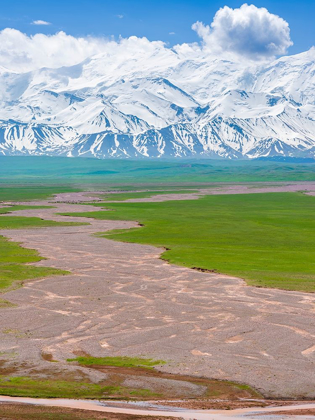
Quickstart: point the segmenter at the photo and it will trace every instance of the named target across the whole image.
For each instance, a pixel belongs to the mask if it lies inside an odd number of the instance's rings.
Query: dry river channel
[[[137,226],[133,222],[64,217],[56,214],[60,212],[95,211],[95,207],[72,202],[90,199],[82,194],[57,195],[53,202],[55,208],[17,211],[12,214],[58,221],[88,222],[89,225],[0,231],[2,235],[28,248],[36,249],[46,259],[34,264],[69,270],[71,274],[26,282],[23,287],[6,293],[0,297],[16,304],[13,308],[0,309],[0,354],[14,354],[13,364],[19,367],[19,375],[29,375],[36,368],[37,372],[77,372],[79,368],[70,365],[66,360],[81,352],[96,356],[139,356],[165,360],[166,364],[158,369],[170,373],[234,381],[250,385],[268,398],[315,398],[315,294],[248,287],[243,280],[225,275],[201,272],[169,264],[159,259],[162,250],[155,247],[117,242],[98,237],[94,233]],[[107,375],[97,370],[80,367],[81,371],[96,383]],[[43,358],[42,354],[49,354],[60,363],[53,363]],[[201,419],[218,417],[184,416],[182,412],[180,417]],[[51,205],[52,200],[27,204]]]

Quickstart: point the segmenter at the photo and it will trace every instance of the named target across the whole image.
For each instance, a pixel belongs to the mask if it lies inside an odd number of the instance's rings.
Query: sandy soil
[[[69,270],[73,274],[28,282],[21,288],[7,293],[1,296],[19,306],[0,310],[0,352],[7,365],[24,366],[18,373],[29,374],[28,364],[36,367],[38,372],[45,370],[77,372],[78,368],[64,361],[80,351],[96,356],[133,355],[162,359],[169,362],[161,369],[166,372],[238,381],[252,385],[267,397],[302,398],[315,398],[314,362],[315,358],[315,294],[255,288],[247,286],[242,280],[228,276],[201,272],[171,265],[159,259],[160,250],[150,246],[115,242],[91,235],[96,232],[135,226],[135,223],[119,221],[100,221],[88,219],[91,224],[86,226],[62,227],[5,231],[0,233],[28,247],[36,249],[47,259],[36,264]],[[63,196],[57,196],[56,209],[15,211],[14,215],[35,216],[53,220],[81,221],[53,214],[59,212],[96,210],[92,206],[62,203]],[[81,368],[82,372],[94,380],[103,380],[107,374],[93,369]],[[59,363],[52,363],[42,357],[43,353],[52,355]],[[301,190],[301,184],[296,184],[294,188]]]

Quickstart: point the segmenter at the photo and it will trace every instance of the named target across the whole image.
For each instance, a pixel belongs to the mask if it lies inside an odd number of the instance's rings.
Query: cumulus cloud
[[[0,32],[0,65],[10,70],[17,70],[28,71],[43,67],[51,67],[55,68],[63,66],[69,66],[74,65],[92,56],[103,52],[110,41],[102,38],[85,37],[74,37],[62,32],[57,33],[53,35],[37,34],[29,36],[15,29],[7,28]]]
[[[254,58],[275,56],[285,54],[288,48],[293,44],[290,38],[290,31],[288,23],[283,19],[278,16],[271,13],[265,8],[258,8],[253,5],[243,4],[240,8],[234,9],[227,6],[220,9],[216,14],[211,25],[205,25],[201,22],[196,22],[192,27],[203,40],[205,46],[214,51],[229,51]]]
[[[32,23],[32,25],[45,25],[43,26],[51,25],[51,23],[43,20],[34,20]]]
[[[29,36],[15,29],[7,28],[0,32],[0,66],[12,71],[25,72],[34,70],[45,67],[54,68],[76,65],[91,57],[102,54],[106,57],[107,65],[111,62],[124,62],[129,60],[136,67],[141,68],[140,60],[144,60],[152,61],[147,65],[157,65],[164,62],[173,56],[178,56],[171,48],[167,48],[164,42],[160,41],[150,41],[144,37],[141,38],[134,36],[127,38],[119,38],[116,42],[113,38],[109,39],[98,37],[76,37],[69,35],[64,32],[59,32],[53,35],[48,35],[40,33]],[[158,62],[155,61],[158,56]]]
[[[39,33],[29,36],[15,29],[7,28],[0,32],[0,66],[13,71],[24,72],[35,70],[44,67],[58,68],[58,67],[75,65],[95,55],[102,54],[106,55],[107,65],[114,62],[119,63],[123,66],[125,62],[137,71],[145,65],[156,69],[159,65],[175,65],[180,60],[186,60],[197,57],[203,59],[212,57],[219,53],[234,55],[230,52],[254,58],[267,57],[284,54],[291,43],[288,24],[279,17],[271,14],[265,9],[246,5],[238,9],[223,8],[218,11],[211,25],[207,26],[200,22],[196,22],[193,27],[202,39],[203,43],[183,43],[169,48],[161,41],[150,41],[146,38],[139,38],[135,36],[116,40],[97,37],[75,37],[62,32],[51,35]]]

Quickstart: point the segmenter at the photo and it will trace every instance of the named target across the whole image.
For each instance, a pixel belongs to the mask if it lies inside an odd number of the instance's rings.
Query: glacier
[[[57,68],[42,68],[27,72],[13,71],[0,66],[0,155],[23,155],[78,156],[102,158],[159,158],[192,157],[242,159],[279,156],[315,158],[315,48],[306,52],[261,63],[249,63],[239,57],[186,56],[171,49],[161,49],[135,59],[99,54],[73,66]]]

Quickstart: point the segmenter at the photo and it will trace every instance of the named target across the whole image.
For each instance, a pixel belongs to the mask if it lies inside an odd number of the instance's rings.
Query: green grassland
[[[244,278],[251,285],[311,292],[315,292],[315,197],[303,195],[302,193],[265,193],[261,194],[227,195],[207,196],[198,200],[183,201],[179,202],[174,201],[157,203],[116,203],[106,204],[106,208],[114,211],[98,211],[90,213],[76,213],[72,215],[114,220],[135,220],[145,226],[129,230],[115,231],[104,234],[105,238],[165,247],[167,251],[162,254],[162,258],[172,263],[190,267],[197,267]]]
[[[40,200],[44,200],[52,197],[54,194],[80,191],[80,189],[73,187],[69,185],[65,186],[59,185],[52,185],[54,186],[44,185],[46,186],[41,185],[38,178],[36,182],[36,186],[20,184],[21,185],[4,185],[8,183],[1,183],[1,176],[0,178],[0,184],[2,184],[0,187],[0,202],[23,201]],[[20,179],[19,177],[19,182],[22,183],[24,178],[22,175]]]
[[[0,156],[0,200],[19,200],[24,199],[44,198],[53,193],[68,191],[72,188],[97,190],[103,186],[115,186],[115,189],[120,186],[136,188],[150,184],[156,186],[172,185],[176,186],[193,186],[200,183],[229,182],[242,182],[315,181],[315,162],[298,161],[292,160],[287,162],[265,161],[255,160],[251,161],[241,160],[237,161],[201,159],[197,160],[187,159],[160,160],[156,159],[145,160],[113,159],[100,160],[96,159],[80,158],[40,157],[20,157]],[[32,185],[37,187],[32,189]],[[13,189],[15,185],[17,189]]]

